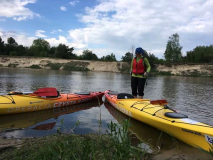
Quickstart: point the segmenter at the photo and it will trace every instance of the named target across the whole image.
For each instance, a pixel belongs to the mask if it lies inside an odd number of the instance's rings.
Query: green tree
[[[122,56],[122,58],[121,58],[123,62],[131,62],[133,57],[132,53],[128,52],[124,55],[126,56]]]
[[[69,48],[69,46],[67,46],[64,44],[59,44],[56,50],[56,57],[66,59],[72,59],[76,58],[76,55],[72,53],[74,49],[73,47]]]
[[[5,46],[4,42],[0,36],[0,55],[4,54]]]
[[[52,46],[48,52],[48,57],[55,57],[56,56],[57,48],[58,47],[53,46],[53,48]]]
[[[10,56],[10,52],[13,52],[13,56],[14,55],[16,48],[18,45],[14,38],[10,37],[7,39],[7,44],[5,46],[5,50],[8,56],[9,54]]]
[[[212,63],[213,61],[213,45],[209,45],[211,46],[198,46],[191,51],[188,51],[185,60],[186,58],[187,62],[198,63]]]
[[[36,56],[47,56],[47,54],[50,48],[50,46],[49,42],[48,42],[45,40],[41,38],[37,38],[39,39],[34,40],[32,46],[30,47],[33,52],[33,55]]]
[[[26,56],[27,54],[27,49],[29,48],[22,46],[24,45],[18,45],[16,48],[16,55],[19,56]]]
[[[81,54],[80,59],[87,60],[98,60],[98,59],[97,55],[92,52],[93,51],[88,50],[84,50],[82,56]]]
[[[104,61],[112,61],[110,62],[115,61],[116,61],[116,59],[115,54],[111,53],[111,54],[104,57]]]
[[[176,33],[170,36],[168,41],[167,44],[166,49],[164,55],[167,62],[180,62],[182,57],[182,52],[181,54],[182,46],[180,46],[179,39],[179,35]]]

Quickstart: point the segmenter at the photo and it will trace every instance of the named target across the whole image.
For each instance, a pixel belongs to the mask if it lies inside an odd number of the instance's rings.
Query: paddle
[[[165,100],[152,100],[154,101],[150,101],[150,104],[156,105],[160,104],[158,105],[164,106],[164,109],[169,109],[175,112],[176,112],[178,111],[167,106],[168,102]]]
[[[36,90],[38,91],[32,92],[38,96],[42,96],[57,97],[58,95],[58,90],[57,92],[56,88],[39,88],[41,89]]]

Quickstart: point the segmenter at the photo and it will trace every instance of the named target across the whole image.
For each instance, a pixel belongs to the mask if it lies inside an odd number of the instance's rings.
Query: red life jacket
[[[137,74],[143,74],[145,71],[145,67],[143,63],[143,58],[140,59],[138,63],[135,57],[133,60],[132,73]]]

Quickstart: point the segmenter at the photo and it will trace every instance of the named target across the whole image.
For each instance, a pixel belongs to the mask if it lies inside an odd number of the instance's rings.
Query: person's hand
[[[146,72],[144,72],[144,77],[148,77],[148,73]]]

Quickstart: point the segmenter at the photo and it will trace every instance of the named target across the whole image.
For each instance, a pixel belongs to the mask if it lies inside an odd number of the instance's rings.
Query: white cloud
[[[78,50],[82,51],[81,50],[81,49],[87,47],[87,45],[82,43],[74,42],[69,42],[67,38],[63,36],[59,36],[58,39],[54,38],[46,38],[45,40],[49,42],[51,46],[57,46],[61,43],[66,45],[70,47],[74,47],[75,51],[75,53],[79,53]]]
[[[78,1],[72,1],[68,3],[73,6],[74,6],[78,3],[80,2],[77,0]]]
[[[58,29],[58,32],[62,32],[62,30],[60,29]]]
[[[6,43],[7,43],[7,39],[10,37],[13,37],[18,44],[20,45],[27,46],[31,46],[33,42],[34,39],[35,41],[36,37],[29,37],[25,34],[23,33],[19,33],[12,31],[1,31],[0,29],[0,35],[4,41]]]
[[[140,46],[149,52],[153,53],[158,57],[162,58],[169,36],[177,32],[180,36],[180,42],[183,47],[183,51],[190,50],[200,44],[198,42],[193,41],[191,35],[194,34],[193,38],[202,34],[204,39],[207,34],[209,38],[206,45],[212,44],[213,35],[212,31],[213,25],[213,14],[212,10],[213,6],[213,1],[209,0],[176,0],[172,1],[162,0],[157,2],[153,0],[147,1],[143,0],[101,0],[98,5],[91,8],[87,7],[86,6],[84,15],[79,15],[79,20],[87,26],[82,28],[73,29],[69,31],[70,37],[73,41],[86,44],[89,46],[104,46],[102,50],[106,52],[97,53],[97,55],[102,54],[118,53],[118,58],[125,54],[133,44],[136,47]],[[202,41],[200,38],[200,43],[201,45]]]
[[[43,37],[41,38],[46,37],[47,37],[47,36],[41,33],[45,33],[45,31],[41,30],[37,30],[36,32],[36,36],[39,37]]]
[[[67,11],[66,7],[62,6],[59,8],[63,11]]]
[[[39,14],[37,14],[33,12],[24,6],[28,5],[26,4],[34,3],[37,1],[35,0],[1,0],[0,3],[0,17],[14,18],[12,19],[19,21],[29,19],[35,18],[33,17],[38,16],[39,18]]]

